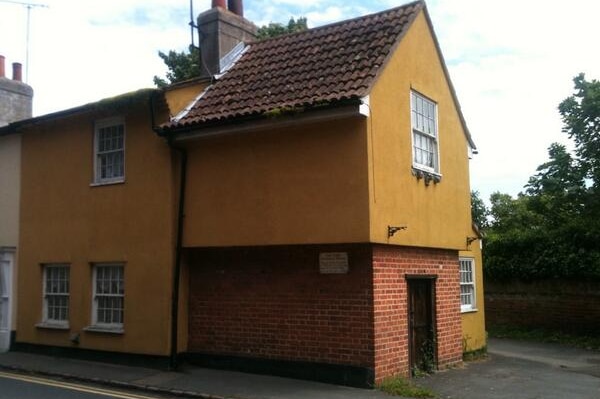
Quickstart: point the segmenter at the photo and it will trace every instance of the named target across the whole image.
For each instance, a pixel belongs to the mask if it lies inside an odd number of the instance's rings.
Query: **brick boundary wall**
[[[529,327],[541,327],[569,331],[597,331],[600,326],[600,282],[551,280],[527,283],[515,281],[502,283],[486,281],[485,303],[486,315],[486,323],[487,327],[506,325]]]
[[[259,358],[357,366],[373,368],[373,337],[371,251],[368,245],[347,246],[291,246],[254,248],[198,249],[190,252],[190,293],[189,348],[191,352]],[[348,274],[319,274],[319,252],[335,252],[348,251],[349,269]]]
[[[462,330],[460,310],[460,293],[458,255],[457,251],[377,245],[373,247],[373,267],[375,322],[375,379],[378,383],[385,377],[397,374],[410,375],[408,341],[408,319],[407,276],[437,276],[435,284],[437,335],[437,355],[439,368],[443,368],[462,362]]]

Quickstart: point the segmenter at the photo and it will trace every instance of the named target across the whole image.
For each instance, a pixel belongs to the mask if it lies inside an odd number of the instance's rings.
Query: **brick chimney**
[[[6,78],[5,63],[5,57],[0,54],[0,127],[15,121],[32,117],[32,105],[33,91],[31,87],[22,81],[22,65],[19,63],[12,63],[13,75],[12,79]]]
[[[200,39],[201,67],[203,77],[210,77],[221,72],[220,67],[220,60],[242,41],[253,41],[256,37],[257,27],[250,21],[243,17],[243,0],[228,0],[228,9],[225,0],[212,0],[212,8],[204,12],[198,16],[198,26]]]
[[[12,64],[13,72],[13,78],[11,78],[15,81],[22,82],[22,64],[20,63],[16,63],[16,62]]]
[[[242,0],[228,0],[228,9],[235,14],[240,16],[243,17],[243,4]]]

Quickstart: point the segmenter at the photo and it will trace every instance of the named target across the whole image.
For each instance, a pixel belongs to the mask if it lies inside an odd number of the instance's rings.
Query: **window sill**
[[[412,169],[412,174],[419,180],[423,179],[427,186],[433,181],[434,185],[440,183],[442,179],[442,175],[440,173],[425,169],[413,164]]]
[[[125,334],[124,333],[124,329],[121,327],[114,327],[94,326],[89,326],[82,329],[87,332],[112,334],[119,335]]]
[[[69,330],[70,328],[69,324],[67,323],[59,323],[43,322],[35,325],[35,327],[41,329],[62,330]]]
[[[473,313],[478,312],[478,309],[476,308],[472,308],[470,309],[461,309],[461,313]]]
[[[125,183],[125,179],[123,178],[124,179],[113,180],[109,181],[95,182],[90,183],[90,187],[96,187],[103,186],[120,184],[124,184]]]

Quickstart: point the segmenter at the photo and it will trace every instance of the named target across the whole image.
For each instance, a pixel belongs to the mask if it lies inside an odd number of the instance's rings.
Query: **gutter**
[[[331,107],[325,107],[297,108],[276,110],[255,115],[229,120],[222,120],[200,123],[193,123],[176,127],[157,127],[157,133],[164,138],[171,135],[174,142],[183,142],[205,137],[218,136],[276,129],[283,129],[302,124],[314,123],[345,119],[351,117],[370,117],[369,101],[369,95],[336,104]]]
[[[171,150],[180,153],[179,197],[177,215],[177,231],[175,251],[175,256],[173,268],[173,274],[171,304],[170,348],[169,361],[169,370],[175,371],[178,367],[178,325],[180,286],[180,282],[182,259],[183,226],[185,215],[185,198],[187,174],[187,151],[183,148],[175,146],[171,137],[167,137],[167,143]],[[154,96],[151,96],[150,101],[151,127],[160,137],[161,133],[159,127],[155,124],[154,101]]]

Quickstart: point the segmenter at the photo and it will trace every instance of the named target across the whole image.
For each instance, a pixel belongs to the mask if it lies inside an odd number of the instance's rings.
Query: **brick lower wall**
[[[407,276],[437,276],[435,281],[437,349],[438,367],[442,368],[462,361],[462,335],[460,309],[460,296],[458,262],[458,255],[456,251],[378,245],[373,247],[373,261],[375,344],[375,380],[379,381],[387,376],[398,374],[409,375],[408,320]]]
[[[462,340],[459,289],[458,253],[454,251],[364,244],[340,246],[298,246],[188,250],[187,256],[190,278],[189,351],[195,353],[350,366],[371,370],[374,382],[395,374],[409,375],[409,365],[407,276],[435,276],[437,361],[441,368],[462,361]],[[320,274],[319,269],[319,252],[348,252],[350,271],[346,274]]]
[[[582,281],[551,281],[526,282],[515,281],[503,283],[486,281],[485,305],[487,326],[512,325],[512,326],[539,327],[570,331],[597,331],[600,326],[600,282]]]
[[[356,246],[302,246],[224,249],[197,249],[189,252],[190,278],[189,348],[191,352],[251,357],[266,359],[299,361],[356,366],[373,368],[373,337],[372,284],[370,256],[371,252],[368,245]],[[319,274],[319,252],[333,252],[348,251],[350,268],[348,274]]]

